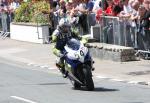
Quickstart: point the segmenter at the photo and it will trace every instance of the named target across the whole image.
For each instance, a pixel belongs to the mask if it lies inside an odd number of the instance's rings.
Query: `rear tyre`
[[[86,66],[83,68],[84,78],[85,79],[84,82],[86,86],[86,88],[89,92],[90,91],[94,90],[94,83],[93,82],[91,70],[89,66]]]

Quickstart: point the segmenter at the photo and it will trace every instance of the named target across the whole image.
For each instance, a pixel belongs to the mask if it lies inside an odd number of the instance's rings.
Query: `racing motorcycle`
[[[75,89],[80,89],[78,88],[85,87],[86,89],[86,90],[90,91],[94,90],[94,85],[92,77],[92,71],[94,70],[93,65],[94,61],[93,61],[91,56],[90,55],[88,48],[82,43],[78,40],[73,38],[69,40],[66,44],[64,48],[65,48],[64,51],[65,53],[64,58],[65,70],[67,73],[67,78],[69,78]],[[58,69],[61,70],[61,68]]]

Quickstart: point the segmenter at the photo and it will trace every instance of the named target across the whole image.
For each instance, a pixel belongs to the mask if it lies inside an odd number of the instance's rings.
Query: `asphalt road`
[[[84,89],[78,90],[73,90],[70,81],[66,79],[62,78],[62,77],[57,70],[48,70],[36,67],[34,67],[23,64],[0,59],[0,103],[150,103],[150,88],[145,86],[129,84],[126,83],[116,82],[100,79],[94,77],[95,89],[94,91],[85,91]]]

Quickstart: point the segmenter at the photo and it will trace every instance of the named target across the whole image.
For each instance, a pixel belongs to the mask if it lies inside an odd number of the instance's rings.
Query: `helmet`
[[[70,30],[71,26],[71,25],[68,19],[66,18],[62,18],[61,20],[60,18],[59,25],[58,26],[61,31],[66,33],[67,32]]]

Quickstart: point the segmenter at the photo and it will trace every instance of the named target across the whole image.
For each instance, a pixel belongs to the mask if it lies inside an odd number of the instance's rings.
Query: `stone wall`
[[[121,62],[132,61],[136,60],[134,48],[130,47],[126,47],[122,46],[114,45],[102,43],[88,43],[87,45],[89,49],[92,56],[102,60],[109,60]]]

